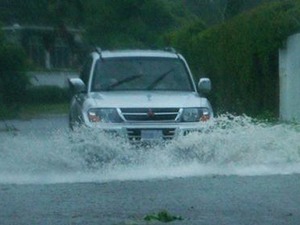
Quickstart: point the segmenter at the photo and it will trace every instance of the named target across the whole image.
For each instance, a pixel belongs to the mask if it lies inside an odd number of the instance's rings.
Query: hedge
[[[237,16],[225,23],[205,30],[201,24],[199,25],[199,32],[195,33],[186,29],[187,33],[183,36],[181,31],[171,34],[168,40],[170,44],[177,48],[182,50],[188,57],[195,75],[199,75],[200,70],[211,78],[213,85],[213,90],[211,96],[213,104],[219,112],[245,113],[251,115],[256,115],[269,112],[277,116],[279,107],[279,83],[278,60],[278,51],[283,45],[288,36],[298,31],[300,26],[299,16],[300,14],[300,0],[285,0],[262,5],[255,9]]]

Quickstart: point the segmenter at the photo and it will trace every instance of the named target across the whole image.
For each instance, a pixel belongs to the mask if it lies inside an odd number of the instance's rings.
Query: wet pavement
[[[300,224],[300,179],[299,175],[288,175],[286,176],[268,176],[248,177],[232,176],[198,177],[167,179],[159,179],[139,181],[119,181],[103,183],[76,183],[21,185],[0,185],[0,218],[1,224],[102,224],[162,224],[157,221],[148,222],[144,219],[146,215],[151,215],[165,210],[172,215],[179,216],[184,220],[174,220],[171,224],[199,225],[200,224],[213,225],[226,224],[230,225],[257,224],[263,225]]]

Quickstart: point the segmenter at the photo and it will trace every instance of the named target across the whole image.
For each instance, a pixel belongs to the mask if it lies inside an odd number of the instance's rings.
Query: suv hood
[[[155,92],[141,91],[121,91],[119,92],[108,92],[94,93],[90,93],[85,102],[85,103],[88,108],[95,107],[108,107],[121,108],[123,107],[130,108],[134,107],[135,108],[151,107],[155,108],[166,107],[207,107],[208,103],[206,98],[200,98],[198,94],[194,92],[179,92],[165,91],[161,92],[159,91]]]

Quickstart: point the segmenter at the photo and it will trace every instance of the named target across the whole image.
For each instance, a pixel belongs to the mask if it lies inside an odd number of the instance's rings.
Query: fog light
[[[210,116],[208,115],[202,115],[200,119],[201,122],[205,122],[209,120],[210,118]]]
[[[205,122],[209,120],[210,118],[210,114],[208,110],[204,110],[203,108],[202,114],[200,118],[200,119],[201,122]]]
[[[101,118],[94,112],[89,112],[88,115],[89,121],[92,122],[100,122],[101,120]]]

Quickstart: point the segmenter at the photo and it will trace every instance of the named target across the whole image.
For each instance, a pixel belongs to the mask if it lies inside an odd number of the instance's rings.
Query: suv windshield
[[[189,75],[183,62],[177,58],[128,57],[119,58],[99,59],[97,62],[94,72],[92,86],[92,91],[109,91],[132,90],[150,90],[173,91],[193,91],[193,87]]]

